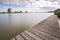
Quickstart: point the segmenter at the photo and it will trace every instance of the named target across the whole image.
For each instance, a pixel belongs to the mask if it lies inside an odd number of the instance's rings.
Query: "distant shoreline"
[[[0,12],[0,14],[15,14],[15,12],[8,13],[6,12]],[[28,13],[54,13],[52,12],[27,12]],[[22,13],[26,13],[26,12],[22,12]],[[19,13],[18,11],[17,13]]]

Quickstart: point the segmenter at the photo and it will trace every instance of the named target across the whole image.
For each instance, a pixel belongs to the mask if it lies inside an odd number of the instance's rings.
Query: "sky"
[[[43,11],[47,11],[54,10],[60,8],[60,0],[0,0],[0,11],[7,11],[7,10],[9,7],[12,8],[12,11],[21,11],[19,10],[26,11],[24,10],[33,11],[39,11],[37,12]]]

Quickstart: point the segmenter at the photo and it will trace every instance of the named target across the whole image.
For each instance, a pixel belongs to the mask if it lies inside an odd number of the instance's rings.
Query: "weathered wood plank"
[[[49,39],[50,40],[55,39],[53,40],[58,39],[60,39],[47,33],[40,30],[39,30],[32,28],[31,31],[36,32],[35,34],[37,35],[38,33],[40,37],[44,38],[45,38],[45,40]],[[30,30],[29,29],[29,31],[30,31]],[[41,35],[42,36],[40,36],[40,35]]]
[[[24,40],[34,40],[34,39],[24,32],[20,34],[26,39]]]
[[[15,38],[15,40],[24,40],[24,39],[21,35],[17,35]]]
[[[42,32],[35,29],[29,29],[31,30],[27,30],[29,31],[41,38],[45,40],[54,40],[55,38],[49,35]]]
[[[43,40],[43,39],[39,37],[28,31],[25,31],[26,33],[36,40]]]
[[[10,40],[15,40],[15,38],[14,38]]]

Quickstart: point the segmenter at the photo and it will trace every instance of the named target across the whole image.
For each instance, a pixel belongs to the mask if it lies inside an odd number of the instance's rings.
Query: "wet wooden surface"
[[[56,16],[54,15],[53,15],[49,17],[43,21],[34,26],[31,27],[22,33],[18,35],[12,39],[10,40],[60,40],[60,31],[58,21]]]

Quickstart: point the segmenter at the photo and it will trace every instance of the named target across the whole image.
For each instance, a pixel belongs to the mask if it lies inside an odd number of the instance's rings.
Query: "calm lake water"
[[[52,13],[23,13],[11,14],[5,13],[7,14],[0,14],[0,34],[1,38],[0,39],[4,40],[7,40],[8,38],[8,40],[12,38],[18,34],[19,34],[24,31],[29,27],[35,25],[40,22],[52,15],[54,14]],[[21,24],[26,24],[22,26],[21,25]],[[24,26],[27,25],[29,26]],[[3,35],[3,36],[2,37],[2,35]],[[3,38],[4,38],[5,39],[3,39]]]
[[[54,14],[52,13],[22,13],[10,14],[6,13],[8,14],[0,14],[0,25],[5,25],[3,26],[10,24],[14,26],[19,25],[25,23],[25,24],[33,26],[34,25],[40,22],[41,21],[42,21],[52,15]]]

